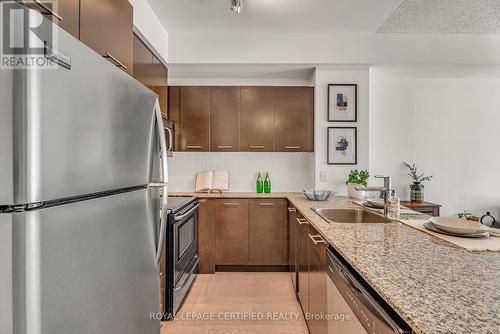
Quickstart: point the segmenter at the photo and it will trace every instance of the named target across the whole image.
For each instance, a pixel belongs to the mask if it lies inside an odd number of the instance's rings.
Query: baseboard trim
[[[289,265],[217,265],[215,269],[216,272],[289,272]]]

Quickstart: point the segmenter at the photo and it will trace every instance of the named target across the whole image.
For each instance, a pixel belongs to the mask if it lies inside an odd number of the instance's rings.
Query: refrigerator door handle
[[[156,263],[159,271],[162,251],[165,245],[168,212],[167,207],[168,191],[167,193],[168,177],[167,154],[167,146],[162,117],[159,102],[160,101],[156,100],[155,107],[156,121],[160,143],[161,153],[161,167],[163,179],[163,183],[159,186],[163,188],[162,191],[161,209],[160,220],[160,227],[159,234],[158,243],[156,251]],[[158,184],[152,183],[151,186],[159,185]]]

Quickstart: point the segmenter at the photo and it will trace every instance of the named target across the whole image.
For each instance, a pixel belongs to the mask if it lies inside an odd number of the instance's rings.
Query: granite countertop
[[[174,193],[170,195],[187,195],[212,198],[287,198],[318,231],[411,327],[416,333],[493,334],[500,333],[500,252],[472,252],[400,223],[382,224],[330,224],[317,215],[311,208],[334,207],[340,208],[359,207],[346,197],[334,197],[325,202],[314,202],[307,200],[301,193],[275,193],[270,195],[259,195],[251,193],[226,193],[222,195],[190,193]]]

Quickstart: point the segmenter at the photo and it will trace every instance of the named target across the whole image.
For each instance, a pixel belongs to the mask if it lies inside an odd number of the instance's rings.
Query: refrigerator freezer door
[[[61,66],[57,69],[3,69],[0,78],[0,97],[5,97],[7,102],[0,105],[0,143],[2,143],[0,165],[0,205],[24,204],[57,199],[146,184],[152,179],[150,164],[151,160],[153,130],[155,126],[155,110],[156,94],[54,24],[49,25],[58,32],[51,47],[60,54],[71,58],[71,70]]]
[[[160,322],[149,318],[160,311],[159,276],[155,259],[155,222],[158,218],[159,210],[158,190],[154,189],[145,189],[137,191],[55,207],[13,214],[0,214],[3,229],[11,229],[11,240],[4,240],[11,248],[13,262],[11,278],[8,271],[0,271],[0,295],[13,290],[11,298],[13,307],[13,331],[7,333],[26,334],[36,333],[123,334],[159,334]],[[0,321],[8,324],[8,319],[3,319],[1,314]],[[13,288],[8,290],[8,284],[12,284]]]

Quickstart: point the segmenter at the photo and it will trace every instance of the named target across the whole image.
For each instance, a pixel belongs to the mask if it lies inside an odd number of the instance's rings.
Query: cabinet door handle
[[[60,21],[64,20],[63,19],[62,17],[53,10],[46,5],[42,2],[39,0],[34,0],[34,2],[46,11],[49,15],[53,16]]]
[[[186,148],[189,149],[201,149],[204,147],[201,145],[186,145]]]
[[[291,207],[288,207],[288,211],[291,212],[296,212],[296,209]]]
[[[236,206],[239,206],[239,203],[233,202],[225,202],[224,205],[227,206],[234,206],[232,207]]]
[[[300,149],[300,146],[285,146],[285,149],[288,150],[296,150]]]
[[[266,147],[263,145],[250,145],[249,148],[252,149],[263,149]]]
[[[309,235],[310,239],[312,240],[315,245],[322,244],[326,244],[326,241],[319,235],[314,235],[314,236],[310,234]]]
[[[308,221],[306,219],[300,218],[296,218],[296,219],[299,224],[299,225],[308,224]]]
[[[234,147],[231,145],[219,145],[218,144],[217,149],[231,149]]]
[[[258,204],[260,205],[258,206],[266,206],[268,207],[275,206],[275,203],[269,203],[263,202]]]
[[[103,57],[107,59],[116,66],[120,67],[126,70],[127,68],[126,66],[115,57],[108,52],[107,52],[105,56]]]

